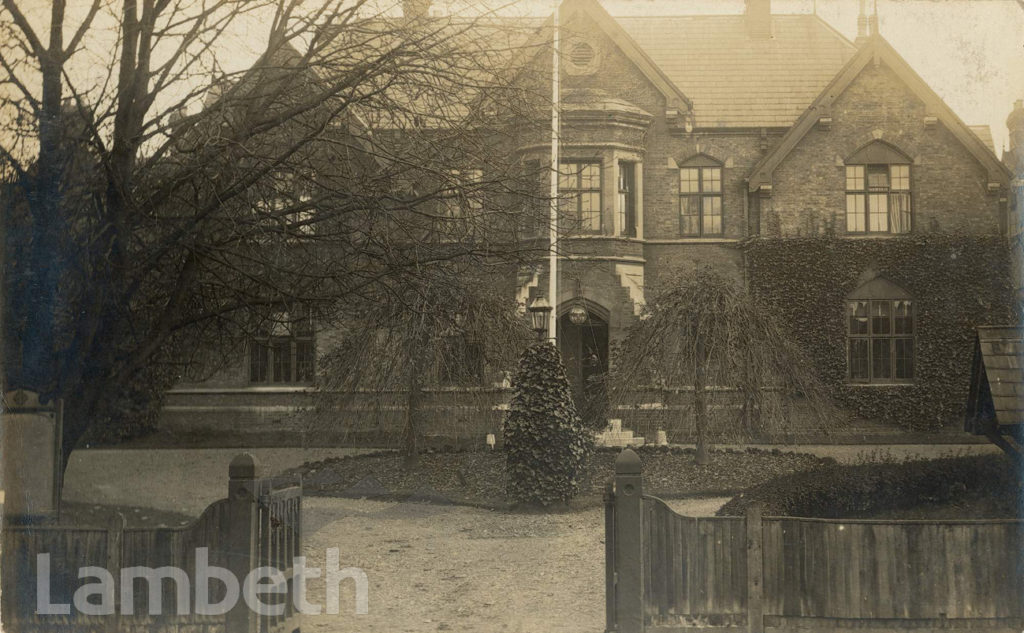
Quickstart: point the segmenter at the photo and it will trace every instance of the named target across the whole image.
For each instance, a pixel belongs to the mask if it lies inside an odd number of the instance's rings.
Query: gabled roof
[[[857,52],[852,43],[815,15],[772,15],[772,37],[764,39],[751,37],[745,15],[703,15],[699,16],[655,16],[614,18],[650,58],[694,103],[695,127],[789,127],[844,65]]]
[[[590,17],[650,82],[666,97],[668,106],[689,110],[692,106],[692,101],[677,84],[666,73],[663,68],[650,57],[645,50],[623,27],[622,18],[614,18],[595,0],[566,0],[561,4],[560,19],[565,25],[576,12],[582,12]],[[546,31],[550,34],[550,19],[545,25]]]
[[[832,105],[852,83],[868,64],[877,59],[893,70],[909,89],[926,104],[928,111],[938,118],[987,170],[991,181],[1007,184],[1011,174],[986,145],[918,75],[884,38],[875,34],[838,73],[783,137],[775,148],[759,161],[752,170],[749,185],[750,191],[756,191],[761,185],[771,185],[773,171],[790,152],[829,110]]]

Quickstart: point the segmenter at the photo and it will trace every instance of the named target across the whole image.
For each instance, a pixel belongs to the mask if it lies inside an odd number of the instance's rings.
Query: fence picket
[[[148,616],[148,598],[143,591],[134,596],[135,615],[122,615],[120,600],[120,569],[139,565],[154,568],[169,566],[184,569],[194,587],[196,548],[207,547],[210,565],[232,569],[241,584],[249,570],[257,565],[259,552],[278,551],[272,562],[291,577],[291,557],[301,553],[301,481],[284,490],[273,490],[271,481],[255,479],[255,462],[248,455],[234,459],[230,472],[228,498],[213,503],[190,525],[172,528],[126,528],[120,515],[104,528],[63,525],[3,526],[4,575],[2,588],[4,628],[11,630],[51,631],[62,633],[96,633],[100,631],[152,631],[156,633],[187,631],[226,631],[230,633],[257,633],[258,622],[244,602],[228,616],[178,615],[174,583],[163,582],[160,590],[164,614],[159,617]],[[34,577],[37,553],[49,553],[53,593],[51,602],[70,603],[79,568],[87,566],[106,568],[114,578],[115,616],[85,616],[78,614],[55,616],[36,614],[35,583],[24,583],[25,578]],[[280,523],[270,532],[257,533],[257,500],[253,493],[257,490],[268,490],[266,514],[278,516]],[[292,632],[298,624],[282,616],[265,621],[268,633],[284,628]],[[292,608],[294,584],[290,582],[283,598],[294,621],[297,617]],[[223,585],[213,582],[212,604],[223,599]],[[258,533],[263,538],[259,543],[253,542]]]
[[[1024,520],[952,521],[897,521],[810,519],[785,517],[699,518],[679,516],[658,499],[644,496],[641,503],[624,494],[626,482],[619,473],[606,517],[609,561],[614,561],[616,569],[631,557],[642,568],[618,576],[618,583],[607,599],[617,601],[607,609],[609,631],[679,630],[683,617],[733,616],[732,629],[745,613],[749,631],[792,624],[801,628],[816,620],[822,629],[858,619],[863,628],[887,629],[911,627],[936,628],[994,626],[1019,629],[1024,623],[1024,555],[1021,551]],[[627,595],[640,597],[648,621],[624,620],[616,605],[628,604]],[[643,488],[638,460],[633,453],[631,485],[632,494]],[[635,538],[624,548],[620,538],[629,528],[641,537],[639,554]]]

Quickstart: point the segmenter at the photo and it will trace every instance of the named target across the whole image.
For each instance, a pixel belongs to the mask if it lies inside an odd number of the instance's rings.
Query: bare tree
[[[840,423],[842,416],[836,411],[809,362],[769,311],[759,307],[739,283],[703,267],[692,274],[672,276],[659,291],[655,288],[642,316],[617,346],[610,377],[613,405],[636,405],[639,393],[658,394],[665,405],[674,402],[680,406],[662,409],[662,423],[669,432],[695,430],[698,464],[708,463],[707,446],[711,438],[739,440],[794,428],[795,419],[790,408],[799,407],[802,427],[826,431]],[[692,426],[688,423],[686,412],[692,412]]]
[[[310,7],[297,0],[218,1],[130,0],[109,4],[95,0],[73,25],[63,0],[54,0],[48,20],[30,12],[31,3],[3,0],[2,109],[9,125],[0,132],[0,157],[8,177],[3,192],[5,235],[4,387],[28,388],[65,401],[64,460],[90,427],[121,428],[128,413],[153,412],[162,391],[182,375],[196,349],[234,348],[284,308],[307,306],[323,320],[369,302],[407,301],[410,288],[426,294],[425,271],[515,262],[532,254],[517,238],[523,205],[516,188],[532,181],[504,150],[521,132],[516,123],[544,98],[516,85],[508,64],[530,45],[530,32],[499,21],[388,17],[363,0],[328,0]],[[267,38],[255,63],[244,71],[225,72],[217,61],[217,44],[245,19],[267,24]],[[74,69],[88,60],[108,59],[83,76]]]

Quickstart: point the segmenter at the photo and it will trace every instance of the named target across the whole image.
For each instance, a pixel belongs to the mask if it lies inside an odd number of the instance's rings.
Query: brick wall
[[[775,170],[769,207],[760,213],[762,234],[770,236],[804,236],[828,232],[832,226],[837,233],[845,233],[845,173],[843,161],[861,147],[877,138],[892,144],[913,159],[911,179],[914,232],[959,231],[983,234],[999,233],[1003,227],[998,196],[988,194],[986,171],[941,122],[925,126],[926,107],[887,66],[869,64],[836,101],[830,114],[833,120],[830,129],[813,128]]]

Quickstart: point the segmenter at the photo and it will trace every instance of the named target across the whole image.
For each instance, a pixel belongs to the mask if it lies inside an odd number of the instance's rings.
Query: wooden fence
[[[759,507],[752,508],[745,517],[686,517],[677,514],[660,500],[643,494],[641,464],[636,454],[627,448],[617,460],[615,484],[606,493],[606,614],[608,632],[687,631],[709,626],[760,633],[766,628],[829,631],[852,629],[953,629],[1024,630],[1024,520],[911,521],[837,520],[761,516]]]
[[[293,633],[299,631],[299,616],[294,609],[293,557],[301,555],[301,480],[256,479],[256,463],[250,455],[238,455],[229,466],[228,497],[209,505],[199,518],[186,526],[167,528],[126,528],[121,516],[104,528],[69,525],[10,525],[4,526],[2,592],[3,630],[14,632],[106,633],[114,631],[172,633]],[[282,615],[257,615],[242,599],[225,601],[228,585],[216,579],[209,580],[205,597],[217,615],[199,615],[192,599],[198,595],[196,565],[198,548],[207,548],[208,569],[219,567],[228,570],[240,585],[253,569],[269,565],[280,571],[287,585],[281,594],[260,594],[262,602],[285,605]],[[105,569],[114,590],[90,598],[90,604],[110,604],[113,614],[86,615],[74,607],[74,595],[83,585],[98,584]],[[183,570],[184,577],[173,581],[167,578],[150,584],[140,578],[123,588],[121,571],[134,567],[152,568],[168,576],[171,568]],[[38,613],[40,604],[69,605],[69,613],[49,615]],[[49,595],[41,595],[38,574],[48,579]],[[48,556],[49,569],[40,569],[39,553]],[[93,566],[92,575],[79,579],[79,569]],[[151,606],[158,599],[161,613],[155,615]]]

